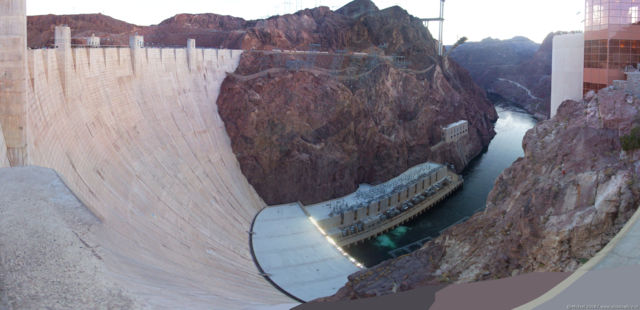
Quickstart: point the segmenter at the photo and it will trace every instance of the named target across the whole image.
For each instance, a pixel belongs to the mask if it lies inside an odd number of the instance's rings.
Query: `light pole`
[[[444,6],[445,0],[441,0],[440,9],[440,18],[439,37],[439,50],[438,52],[441,57],[443,54],[443,33],[444,13]]]

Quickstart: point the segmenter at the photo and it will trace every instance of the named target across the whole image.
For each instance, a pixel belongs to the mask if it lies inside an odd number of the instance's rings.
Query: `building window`
[[[638,17],[638,7],[637,6],[629,8],[629,16],[631,20],[629,21],[633,24],[638,22],[639,21]]]
[[[640,60],[640,40],[626,40],[610,39],[609,42],[609,57],[608,61],[609,69],[618,69],[622,70],[629,65],[636,65]]]
[[[583,93],[585,94],[590,91],[592,90],[597,92],[598,91],[608,86],[604,84],[600,84],[594,83],[584,82],[583,85]]]
[[[592,68],[605,69],[607,65],[607,40],[585,40],[584,56],[584,60],[585,68]],[[616,44],[619,42],[612,42]]]

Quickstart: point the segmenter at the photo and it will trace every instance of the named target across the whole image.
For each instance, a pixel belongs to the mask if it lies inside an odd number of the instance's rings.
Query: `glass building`
[[[585,93],[591,90],[598,90],[609,85],[615,80],[625,80],[624,69],[627,65],[637,65],[640,61],[640,17],[639,12],[640,0],[586,0],[585,7],[585,36],[584,59],[584,79],[583,92]]]

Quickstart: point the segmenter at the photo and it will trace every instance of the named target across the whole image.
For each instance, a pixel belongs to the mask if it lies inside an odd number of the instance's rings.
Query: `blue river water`
[[[366,266],[370,267],[392,257],[392,254],[402,253],[395,249],[430,238],[435,238],[444,230],[450,226],[464,221],[477,212],[484,210],[487,197],[492,188],[497,177],[518,158],[523,156],[522,140],[526,132],[534,126],[536,122],[530,115],[523,111],[513,107],[504,105],[495,105],[499,118],[495,125],[496,135],[484,153],[480,155],[470,163],[462,174],[465,180],[463,188],[438,205],[423,214],[419,217],[387,233],[361,244],[351,246],[346,249],[351,255]],[[410,249],[413,250],[418,249],[419,243]]]

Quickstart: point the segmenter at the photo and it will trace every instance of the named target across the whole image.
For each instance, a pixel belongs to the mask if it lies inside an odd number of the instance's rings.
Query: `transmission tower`
[[[444,6],[445,0],[440,0],[440,13],[439,17],[435,18],[425,18],[421,19],[423,23],[428,30],[429,26],[429,22],[434,21],[440,22],[439,23],[438,44],[438,53],[441,57],[443,54],[443,35],[444,13]]]

